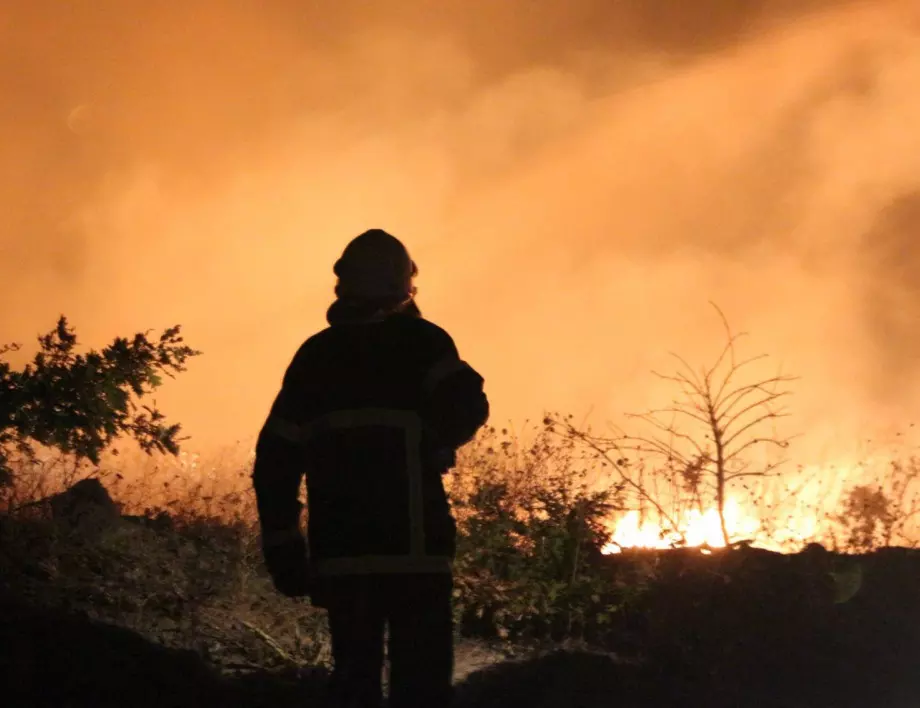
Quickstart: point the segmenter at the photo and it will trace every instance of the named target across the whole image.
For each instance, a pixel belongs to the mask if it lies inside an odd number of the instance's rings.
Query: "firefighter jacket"
[[[264,544],[298,535],[300,485],[305,474],[307,491],[307,537],[312,569],[319,576],[376,573],[449,572],[455,551],[456,530],[441,477],[453,465],[455,449],[471,439],[488,418],[489,409],[481,375],[460,359],[454,342],[446,332],[411,309],[407,312],[368,318],[329,318],[336,323],[308,339],[293,358],[257,443],[253,475]]]

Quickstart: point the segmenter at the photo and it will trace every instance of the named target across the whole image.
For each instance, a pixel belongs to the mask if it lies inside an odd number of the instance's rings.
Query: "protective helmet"
[[[354,238],[346,247],[333,269],[338,278],[335,293],[339,299],[355,302],[390,303],[402,303],[412,299],[417,291],[412,282],[418,271],[405,246],[395,237],[381,229],[371,229]]]

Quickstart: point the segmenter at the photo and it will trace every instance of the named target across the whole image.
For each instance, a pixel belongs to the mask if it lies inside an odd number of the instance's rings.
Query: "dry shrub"
[[[829,534],[835,549],[848,552],[863,553],[890,546],[920,547],[920,463],[920,458],[912,455],[905,460],[890,460],[883,466],[870,469],[860,482],[850,487],[843,497],[839,510],[830,516],[833,527]]]

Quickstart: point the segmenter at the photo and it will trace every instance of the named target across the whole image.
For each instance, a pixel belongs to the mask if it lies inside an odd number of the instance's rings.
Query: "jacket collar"
[[[422,313],[413,299],[395,305],[370,302],[358,302],[336,299],[328,309],[326,315],[327,322],[332,326],[355,324],[363,324],[384,321],[394,317],[420,318]]]

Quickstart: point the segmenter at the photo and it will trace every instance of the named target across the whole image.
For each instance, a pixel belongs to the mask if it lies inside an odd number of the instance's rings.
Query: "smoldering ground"
[[[544,407],[608,417],[660,401],[667,394],[648,372],[666,365],[669,349],[704,363],[721,347],[721,326],[706,302],[716,300],[736,328],[750,330],[749,353],[770,352],[773,364],[799,376],[793,424],[818,439],[908,423],[918,401],[916,193],[920,183],[920,100],[920,19],[913,2],[727,2],[552,2],[361,3],[51,2],[12,0],[0,12],[2,266],[7,302],[2,318],[3,340],[29,341],[64,311],[87,344],[101,345],[113,335],[180,323],[204,356],[159,395],[159,403],[195,437],[194,448],[253,436],[295,347],[319,326],[334,283],[330,266],[347,239],[369,226],[385,227],[406,240],[420,264],[420,300],[425,313],[452,330],[464,356],[484,372],[498,419],[539,417]]]

